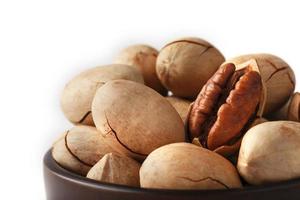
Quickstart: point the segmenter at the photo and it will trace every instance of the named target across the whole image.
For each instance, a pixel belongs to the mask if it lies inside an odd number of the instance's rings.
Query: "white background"
[[[217,1],[213,0],[207,1],[194,0],[172,1],[153,0],[149,1],[136,0],[78,1],[54,1],[30,0],[24,1],[6,0],[0,0],[0,120],[0,167],[1,199],[45,199],[42,171],[42,156],[60,134],[71,125],[64,117],[60,109],[59,98],[64,85],[72,76],[85,69],[98,65],[109,64],[118,51],[125,46],[137,43],[148,43],[159,49],[167,42],[173,39],[184,36],[196,36],[205,38],[221,50],[227,58],[245,53],[262,52],[272,53],[283,58],[294,68],[296,75],[300,77],[300,55],[299,51],[300,43],[300,11],[296,1],[265,1],[253,0],[245,1],[235,0]]]

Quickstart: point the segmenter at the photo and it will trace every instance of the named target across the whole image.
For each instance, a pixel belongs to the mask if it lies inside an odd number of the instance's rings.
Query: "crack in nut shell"
[[[112,134],[113,134],[113,136],[121,146],[130,152],[134,154],[136,154],[142,157],[146,157],[147,155],[148,154],[143,154],[135,151],[133,150],[121,141],[118,136],[117,133],[112,127],[109,122],[106,112],[104,112],[104,113],[106,120],[108,131],[104,133],[105,135]],[[122,151],[119,152],[122,153]]]
[[[237,172],[234,166],[226,159],[216,153],[189,143],[173,143],[159,148],[150,153],[142,165],[140,172],[140,183],[142,188],[171,189],[181,189],[189,190],[194,189],[199,190],[222,189],[241,188],[242,186]]]
[[[97,91],[92,104],[92,110],[93,118],[97,128],[104,135],[106,139],[110,139],[109,145],[116,150],[137,160],[143,160],[150,152],[159,147],[171,143],[185,141],[185,134],[183,122],[176,110],[172,106],[165,98],[150,88],[141,84],[126,80],[115,80],[107,83]]]
[[[54,159],[63,167],[76,173],[85,176],[89,169],[93,166],[107,153],[114,153],[116,152],[113,148],[109,146],[109,139],[103,137],[101,133],[94,127],[82,125],[77,125],[72,128],[64,133],[62,137],[58,141],[53,144],[52,154]]]
[[[223,189],[230,189],[227,185],[220,181],[211,177],[207,177],[199,179],[194,179],[186,177],[179,177],[181,176],[177,177],[188,181],[198,183],[196,182],[201,182],[210,181],[220,185],[223,187],[225,188]]]
[[[225,59],[219,50],[211,44],[199,38],[183,38],[169,43],[161,49],[157,58],[156,67],[156,72],[160,80],[165,87],[172,92],[175,96],[184,98],[194,100],[200,91],[203,86],[207,81],[215,72],[224,61]]]
[[[68,144],[68,135],[70,131],[68,130],[66,133],[64,138],[65,146],[68,151],[76,160],[82,164],[88,166],[86,167],[91,167],[94,165],[90,165],[92,164],[86,162],[80,158],[74,153],[73,153]]]
[[[224,65],[216,72],[202,89],[192,107],[189,117],[188,124],[188,128],[190,140],[194,138],[198,138],[203,146],[211,150],[219,149],[230,144],[225,153],[229,155],[231,150],[233,154],[238,149],[239,137],[243,134],[244,128],[255,115],[261,98],[262,90],[262,84],[260,74],[248,67],[235,71],[235,67],[233,63],[229,63]],[[231,144],[233,139],[237,144]]]

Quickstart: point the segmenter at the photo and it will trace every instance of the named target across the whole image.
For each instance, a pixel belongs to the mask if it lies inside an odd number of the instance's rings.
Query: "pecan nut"
[[[235,64],[229,63],[219,68],[217,72],[210,78],[199,94],[197,98],[191,107],[187,122],[188,133],[191,141],[197,137],[202,145],[202,146],[226,156],[234,154],[239,148],[242,136],[255,118],[259,108],[263,88],[260,74],[249,66],[236,71]]]

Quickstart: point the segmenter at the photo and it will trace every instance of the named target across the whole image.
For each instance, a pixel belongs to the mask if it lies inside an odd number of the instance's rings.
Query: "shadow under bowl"
[[[53,158],[51,154],[51,149],[45,154],[44,161],[44,178],[46,190],[47,200],[137,200],[199,200],[228,200],[226,199],[235,200],[264,200],[262,199],[282,200],[286,199],[291,200],[300,200],[300,179],[279,183],[263,186],[251,186],[241,189],[219,190],[170,190],[137,188],[113,184],[98,182],[75,174],[59,166]]]

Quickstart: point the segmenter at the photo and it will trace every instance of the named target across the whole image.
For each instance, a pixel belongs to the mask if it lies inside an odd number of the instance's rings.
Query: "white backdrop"
[[[178,0],[166,1],[159,0],[145,1],[137,0],[81,1],[69,0],[71,1],[55,0],[48,1],[36,0],[19,1],[11,0],[0,0],[0,94],[1,132],[0,143],[1,199],[45,199],[42,172],[42,156],[59,134],[72,125],[64,118],[59,105],[59,98],[64,85],[72,76],[89,67],[104,64],[109,64],[118,51],[125,46],[137,43],[148,43],[160,49],[167,41],[184,36],[196,36],[205,38],[221,50],[227,58],[246,53],[263,52],[272,53],[283,58],[294,68],[296,75],[300,78],[300,56],[299,52],[300,40],[299,21],[300,17],[299,6],[296,1],[227,0],[223,1]]]

